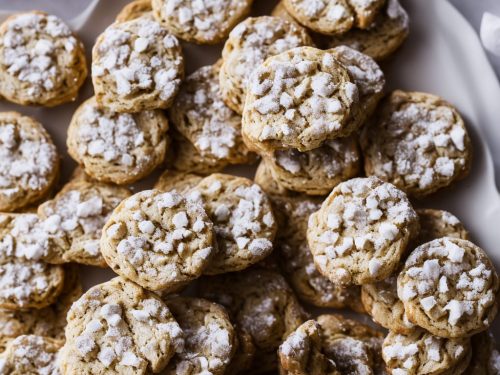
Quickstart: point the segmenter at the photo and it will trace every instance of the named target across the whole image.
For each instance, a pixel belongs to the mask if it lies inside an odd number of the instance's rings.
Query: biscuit
[[[152,12],[152,7],[151,0],[134,0],[125,6],[118,14],[115,19],[116,22],[125,22],[142,17],[148,13]]]
[[[220,85],[222,97],[226,104],[236,112],[242,114],[245,101],[246,91],[249,77],[253,71],[269,57],[299,46],[312,45],[313,43],[306,31],[297,25],[276,17],[262,16],[263,17],[248,18],[239,24],[231,31],[222,51],[223,63],[220,70]]]
[[[495,340],[492,333],[487,330],[472,337],[471,340],[472,356],[469,365],[463,374],[468,375],[491,375],[500,373],[500,354],[497,349]]]
[[[169,107],[178,91],[184,72],[184,65],[181,47],[177,39],[149,16],[145,16],[125,22],[115,23],[108,27],[97,39],[92,52],[92,78],[97,104],[113,112],[138,112],[146,110],[165,108]]]
[[[413,197],[423,197],[449,185],[467,175],[471,162],[471,142],[462,118],[454,107],[440,98],[432,94],[396,90],[389,94],[378,108],[375,120],[364,129],[361,139],[361,144],[365,162],[365,173],[370,176],[376,176],[395,185]]]
[[[106,108],[99,108],[94,96],[81,104],[73,116],[68,130],[67,145],[70,156],[82,166],[87,174],[99,181],[120,184],[127,184],[132,183],[146,176],[164,161],[169,141],[167,133],[168,127],[168,120],[160,110],[147,111],[131,114],[113,112]]]
[[[271,200],[274,199],[274,196],[293,196],[298,194],[288,190],[279,184],[277,180],[275,180],[269,168],[266,164],[266,162],[262,160],[258,165],[255,173],[254,180],[268,195]]]
[[[12,102],[23,105],[38,105],[50,107],[75,100],[79,90],[87,76],[87,67],[84,48],[83,44],[60,18],[43,12],[35,11],[15,14],[7,18],[0,27],[0,96]]]
[[[247,16],[250,11],[253,0],[221,0],[215,1],[193,2],[190,0],[151,0],[155,18],[170,32],[174,35],[183,40],[199,44],[216,44],[226,39],[229,33],[241,20]]]
[[[154,186],[155,189],[160,190],[166,192],[174,190],[182,194],[186,194],[200,182],[204,178],[198,174],[178,171],[171,169],[166,169],[161,175],[157,181]]]
[[[322,204],[320,210],[310,216],[307,235],[309,245],[318,271],[335,283],[346,285],[356,284],[360,285],[380,281],[391,275],[397,268],[409,242],[418,232],[418,218],[405,194],[394,186],[373,177],[368,178],[354,178],[338,185]]]
[[[176,290],[200,276],[208,265],[213,252],[213,226],[201,204],[174,191],[164,193],[158,190],[145,190],[123,200],[113,212],[104,226],[100,242],[102,254],[110,267],[118,274],[133,281],[149,290],[167,292]]]
[[[68,314],[68,324],[66,328],[66,343],[61,350],[60,361],[61,374],[135,374],[158,373],[164,368],[175,353],[182,350],[184,343],[184,335],[179,325],[175,320],[167,307],[156,294],[147,291],[132,282],[117,277],[109,281],[91,288],[77,301],[72,306]]]
[[[346,69],[331,52],[309,47],[299,47],[269,58],[253,72],[249,81],[243,116],[243,137],[249,148],[265,153],[280,149],[296,148],[300,151],[308,151],[318,147],[327,140],[349,135],[354,129],[350,120],[351,108],[358,103],[358,88]]]
[[[208,215],[213,222],[215,231],[218,249],[204,273],[211,275],[242,270],[262,260],[273,251],[273,241],[276,235],[277,227],[270,202],[267,196],[258,185],[246,178],[223,174],[213,174],[203,179],[193,190],[190,196],[198,196],[203,203]]]
[[[495,318],[497,311],[496,297],[499,287],[498,276],[489,258],[483,250],[469,241],[450,237],[444,237],[421,245],[412,252],[406,261],[397,281],[398,296],[403,302],[406,314],[409,320],[437,336],[448,338],[467,337],[487,329]]]
[[[33,119],[15,112],[1,112],[0,117],[0,211],[16,211],[40,200],[48,194],[57,181],[59,173],[59,156],[50,136],[40,123]]]
[[[102,229],[108,218],[121,201],[131,195],[130,189],[97,182],[90,182],[82,180],[68,182],[53,199],[46,202],[38,207],[38,215],[43,222],[44,229],[48,232],[55,245],[50,247],[43,259],[48,262],[54,264],[73,262],[102,267],[108,266],[101,254],[99,244]]]
[[[416,211],[419,217],[420,227],[420,231],[416,241],[416,245],[412,249],[420,245],[442,237],[449,237],[460,238],[466,240],[470,239],[469,233],[457,217],[447,211],[434,209],[417,209]]]

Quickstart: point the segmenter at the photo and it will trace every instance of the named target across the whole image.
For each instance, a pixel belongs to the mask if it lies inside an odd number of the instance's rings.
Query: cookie
[[[223,174],[212,174],[201,181],[193,190],[191,195],[199,197],[205,208],[209,217],[213,221],[218,249],[204,273],[211,275],[242,270],[262,260],[273,251],[273,241],[276,235],[277,227],[270,202],[267,196],[258,185],[246,178]]]
[[[169,141],[167,133],[168,127],[168,121],[164,114],[158,110],[145,111],[132,114],[114,112],[107,108],[100,108],[94,96],[81,104],[73,116],[68,130],[67,145],[70,156],[82,166],[87,174],[99,181],[120,184],[130,184],[146,176],[164,161]]]
[[[115,23],[108,27],[97,39],[92,52],[92,78],[97,104],[113,112],[138,112],[169,107],[178,91],[184,72],[184,65],[181,47],[177,39],[149,16],[145,16],[125,22]]]
[[[251,73],[269,57],[299,46],[312,45],[312,41],[306,31],[302,28],[285,20],[276,17],[262,16],[263,17],[248,18],[239,24],[231,31],[222,51],[223,63],[220,70],[220,85],[222,97],[226,104],[236,112],[242,115],[245,99],[247,86]]]
[[[349,120],[352,107],[358,102],[358,88],[344,66],[334,56],[331,52],[308,47],[299,47],[269,58],[253,72],[249,81],[243,116],[243,137],[249,148],[265,153],[281,149],[295,148],[302,152],[316,148],[328,140],[348,135],[355,130]]]
[[[152,12],[152,7],[151,0],[134,0],[128,4],[120,11],[116,17],[115,22],[125,22],[142,17],[148,13]]]
[[[357,140],[353,137],[346,137],[326,141],[318,148],[304,152],[293,149],[275,151],[269,156],[264,155],[264,160],[275,181],[286,189],[310,195],[326,195],[341,182],[357,176],[361,168],[361,157]]]
[[[262,160],[258,165],[255,173],[254,180],[268,195],[272,200],[276,196],[292,196],[297,194],[288,190],[279,184],[277,180],[275,180],[269,168],[266,164],[266,162]]]
[[[200,276],[208,265],[213,253],[213,226],[200,202],[188,199],[174,191],[164,193],[158,190],[145,190],[123,200],[113,212],[104,226],[100,242],[102,254],[110,267],[118,274],[133,281],[149,290],[167,292],[176,290]]]
[[[161,175],[157,181],[154,186],[155,189],[160,190],[166,192],[174,190],[182,194],[186,194],[200,182],[204,178],[197,174],[185,172],[178,171],[171,169],[166,169]]]
[[[184,343],[183,332],[167,307],[156,294],[147,291],[132,282],[117,277],[109,281],[91,288],[73,305],[68,313],[68,324],[66,328],[66,343],[61,350],[60,363],[61,374],[144,374],[152,372],[157,373],[163,369],[174,354],[181,351]]]
[[[1,112],[0,117],[0,211],[16,211],[38,201],[48,194],[57,181],[59,173],[59,156],[50,136],[40,123],[33,119],[15,112]]]
[[[417,209],[416,211],[419,217],[420,225],[420,231],[416,241],[416,245],[414,248],[420,245],[442,237],[449,237],[460,238],[465,240],[469,240],[469,233],[457,217],[447,211],[434,209]]]
[[[179,93],[169,111],[170,118],[177,131],[191,143],[203,157],[224,161],[228,164],[240,164],[252,162],[256,159],[247,148],[243,142],[241,134],[241,116],[232,110],[225,104],[220,95],[219,76],[220,64],[205,66],[197,70],[185,79]]]
[[[50,107],[75,100],[79,90],[87,76],[87,67],[84,48],[82,43],[64,22],[59,17],[42,12],[35,11],[15,14],[7,18],[0,27],[0,96],[12,102],[23,105],[38,105]]]
[[[46,202],[38,207],[38,215],[43,222],[44,229],[48,232],[55,245],[50,247],[43,259],[49,263],[56,264],[72,262],[102,267],[107,266],[101,253],[99,243],[102,228],[113,210],[124,199],[131,195],[130,189],[97,182],[90,182],[83,180],[77,180],[68,182],[53,199]]]
[[[249,370],[253,373],[262,373],[275,369],[277,365],[277,356],[276,351],[285,338],[304,322],[304,314],[293,293],[283,277],[278,273],[269,270],[253,268],[242,272],[232,273],[206,278],[200,285],[200,293],[203,297],[221,304],[228,310],[235,324],[236,328],[250,334],[256,351]]]
[[[189,0],[152,0],[152,5],[155,17],[167,30],[180,39],[198,44],[216,44],[226,39],[229,33],[241,20],[247,16],[250,11],[253,0],[221,0],[215,1],[193,2]]]
[[[308,241],[317,269],[333,282],[344,285],[373,283],[384,279],[389,276],[396,270],[409,242],[418,232],[418,218],[405,194],[394,186],[374,177],[368,178],[354,178],[338,185],[322,204],[320,210],[310,216],[307,235]]]
[[[483,250],[469,241],[450,237],[444,237],[421,245],[411,253],[406,261],[397,281],[398,296],[403,302],[406,314],[409,320],[437,336],[448,338],[467,337],[487,329],[495,318],[497,311],[496,297],[499,287],[498,276],[489,258]]]
[[[447,339],[434,336],[426,331],[418,329],[407,335],[403,335],[390,332],[384,341],[382,352],[383,358],[391,373],[395,375],[404,374],[410,375],[417,374],[440,374],[444,375],[461,374],[466,368],[471,358],[470,341],[468,338],[456,339]]]
[[[171,359],[162,374],[166,375],[189,374],[205,374],[224,375],[237,347],[236,334],[226,311],[222,306],[204,299],[188,297],[174,297],[165,300],[168,307],[179,324],[185,336],[184,349]]]
[[[344,45],[357,50],[369,56],[378,61],[386,59],[398,49],[406,39],[409,33],[409,17],[404,8],[400,5],[399,0],[387,0],[384,8],[379,12],[371,25],[366,29],[353,28],[341,35],[337,35],[328,37],[327,46],[331,48]]]
[[[378,108],[375,120],[364,129],[361,140],[361,144],[365,162],[365,173],[370,176],[375,176],[392,183],[412,196],[423,197],[452,184],[467,175],[471,162],[471,142],[461,116],[454,107],[440,98],[432,94],[396,90],[389,94]]]
[[[492,333],[487,330],[472,337],[471,342],[472,354],[470,363],[464,373],[466,375],[491,375],[500,373],[500,354],[497,349],[495,340]]]

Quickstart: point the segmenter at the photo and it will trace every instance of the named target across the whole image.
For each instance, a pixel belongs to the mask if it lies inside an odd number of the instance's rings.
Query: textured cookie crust
[[[365,171],[367,175],[372,175],[392,183],[412,196],[420,197],[425,196],[451,184],[467,175],[471,162],[471,142],[462,118],[454,107],[440,98],[431,94],[396,90],[389,95],[378,108],[375,120],[364,129],[361,140],[361,144],[365,160]]]
[[[66,343],[61,350],[60,367],[62,375],[77,374],[145,374],[151,372],[158,373],[164,368],[175,352],[180,352],[184,344],[183,332],[165,304],[153,293],[147,291],[133,283],[118,277],[105,283],[95,286],[86,292],[71,308],[68,314],[68,324],[66,328]]]
[[[162,174],[157,181],[154,186],[155,189],[160,190],[166,192],[174,190],[182,194],[186,194],[200,182],[204,178],[197,174],[178,171],[171,169],[166,169]]]
[[[99,243],[102,229],[108,218],[121,201],[131,195],[130,191],[126,188],[113,185],[82,180],[77,180],[67,183],[55,197],[38,207],[38,215],[43,222],[44,229],[48,232],[54,243],[48,250],[43,259],[49,263],[56,264],[72,262],[103,267],[108,266],[101,255]]]
[[[183,40],[200,44],[216,44],[226,39],[229,33],[250,11],[253,0],[206,0],[202,2],[194,2],[191,0],[151,0],[155,18],[170,32]]]
[[[409,242],[418,232],[418,218],[405,194],[390,184],[382,182],[379,178],[356,178],[339,184],[323,203],[321,209],[310,216],[307,237],[314,261],[319,271],[333,282],[345,285],[356,284],[360,285],[380,281],[389,276],[397,268]]]
[[[354,130],[350,121],[351,108],[358,103],[358,88],[344,66],[329,52],[310,47],[299,47],[269,58],[252,73],[249,83],[243,116],[243,137],[249,148],[263,152],[271,152],[278,149],[296,148],[300,151],[307,151],[318,147],[325,141],[350,134]]]
[[[127,22],[115,23],[108,27],[98,38],[92,52],[92,77],[97,104],[115,112],[139,112],[144,110],[164,108],[169,107],[178,91],[184,72],[184,65],[181,47],[177,39],[171,35],[148,15]]]
[[[497,311],[496,297],[499,287],[499,282],[497,274],[489,258],[483,250],[469,241],[450,237],[444,237],[421,245],[412,252],[406,261],[403,269],[398,277],[397,286],[399,298],[403,301],[406,314],[409,320],[437,336],[451,338],[467,337],[487,329],[495,318]]]
[[[168,121],[164,114],[158,110],[145,111],[132,114],[113,112],[106,108],[99,108],[94,96],[81,104],[73,116],[68,131],[67,143],[69,155],[84,168],[85,172],[98,181],[126,184],[132,183],[146,176],[164,161],[169,141],[167,133],[168,127]]]
[[[219,77],[222,97],[228,106],[238,113],[242,114],[245,101],[246,91],[249,75],[270,56],[276,55],[296,47],[309,45],[313,43],[305,29],[289,22],[276,17],[262,16],[263,17],[248,18],[233,29],[229,35],[222,52],[223,64],[221,68]]]
[[[259,164],[255,173],[254,180],[269,196],[272,201],[275,196],[294,196],[299,194],[288,190],[279,184],[274,178],[271,172],[269,167],[266,165],[265,161],[261,161]]]
[[[237,347],[236,334],[226,311],[222,306],[204,299],[185,297],[174,297],[165,301],[184,333],[185,339],[184,349],[173,357],[162,374],[167,375],[190,374],[203,374],[224,375]]]
[[[128,4],[120,11],[116,17],[116,22],[124,22],[139,18],[143,16],[152,11],[152,7],[151,0],[134,0]]]
[[[223,174],[212,174],[201,181],[192,192],[191,196],[199,196],[210,218],[214,224],[218,248],[204,274],[217,274],[242,270],[263,259],[273,251],[273,241],[276,235],[277,227],[270,202],[267,196],[258,185],[246,178]]]
[[[220,64],[205,66],[192,73],[183,83],[179,93],[169,111],[170,118],[177,131],[196,147],[201,156],[224,161],[230,164],[241,164],[254,161],[255,157],[251,154],[243,142],[241,134],[241,116],[228,107],[221,98],[219,80]]]
[[[146,190],[135,194],[120,203],[104,226],[100,243],[103,256],[110,267],[118,274],[129,279],[150,290],[167,292],[175,290],[198,277],[207,266],[213,253],[213,226],[200,202],[188,199],[174,191],[164,193],[158,190]]]
[[[15,112],[2,112],[0,116],[0,211],[15,211],[36,202],[48,194],[56,182],[59,175],[59,156],[50,136],[40,123],[33,119]]]
[[[0,95],[10,101],[24,105],[40,105],[50,107],[75,100],[79,90],[87,75],[87,67],[84,48],[82,44],[63,21],[57,17],[43,12],[33,11],[10,16],[0,27]]]
[[[417,209],[416,211],[419,217],[420,225],[420,231],[415,245],[411,250],[419,245],[423,244],[442,237],[449,237],[460,238],[465,240],[469,240],[469,233],[457,217],[447,211],[434,209]]]

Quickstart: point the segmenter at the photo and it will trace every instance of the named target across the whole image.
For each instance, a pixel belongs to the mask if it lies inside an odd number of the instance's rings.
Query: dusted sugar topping
[[[339,184],[325,201],[319,211],[311,216],[308,227],[308,240],[316,264],[321,272],[334,281],[344,284],[363,284],[381,280],[390,275],[397,265],[408,242],[416,233],[418,226],[417,216],[405,194],[392,185],[371,176],[371,178],[356,178]]]
[[[272,148],[296,148],[300,151],[306,151],[319,147],[324,141],[343,135],[348,131],[345,127],[352,105],[358,101],[358,89],[346,70],[335,58],[331,52],[308,47],[300,47],[270,58],[252,74],[243,117],[243,132],[256,148],[266,150]]]
[[[417,209],[417,213],[419,217],[420,225],[420,231],[417,240],[417,245],[419,245],[443,237],[451,237],[465,239],[465,240],[469,239],[469,234],[458,218],[449,212],[443,210],[431,209]]]
[[[499,286],[498,277],[490,261],[483,250],[468,241],[449,237],[445,237],[424,244],[415,249],[408,258],[403,269],[398,278],[398,295],[403,302],[408,315],[414,322],[436,335],[447,337],[458,337],[469,336],[488,327],[496,314],[496,303],[495,298]]]

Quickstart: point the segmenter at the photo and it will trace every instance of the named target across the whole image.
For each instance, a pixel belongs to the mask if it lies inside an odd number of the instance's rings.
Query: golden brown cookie
[[[187,193],[199,183],[204,177],[194,173],[183,172],[171,169],[166,169],[161,175],[157,181],[154,186],[155,189],[160,190],[166,192],[173,190],[175,190],[180,193],[183,194]]]
[[[458,218],[449,212],[443,210],[431,209],[417,209],[416,211],[419,217],[420,225],[420,231],[415,244],[414,248],[424,243],[443,237],[451,237],[460,238],[465,240],[469,240],[470,235]]]
[[[151,0],[133,0],[128,4],[120,11],[116,17],[116,22],[124,22],[132,20],[143,16],[152,11],[152,7]]]
[[[259,164],[255,173],[254,180],[263,190],[267,193],[271,200],[276,196],[293,196],[298,194],[288,190],[279,184],[277,180],[275,180],[269,168],[263,159]]]

